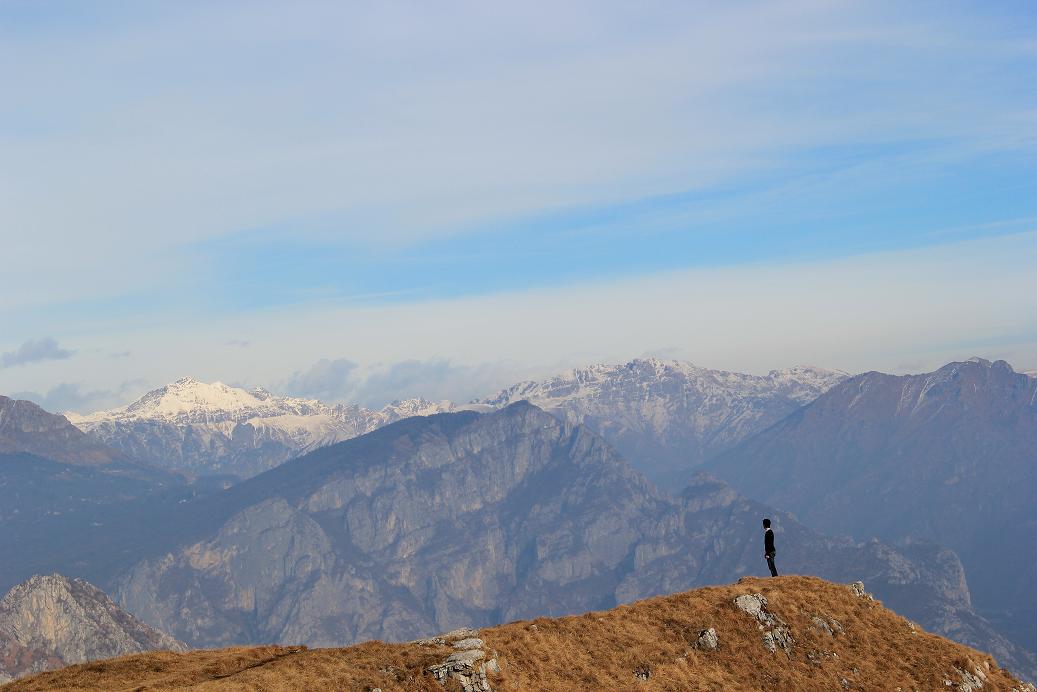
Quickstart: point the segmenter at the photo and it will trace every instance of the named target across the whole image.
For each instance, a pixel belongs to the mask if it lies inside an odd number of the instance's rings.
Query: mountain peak
[[[187,647],[175,639],[144,624],[119,607],[102,591],[86,581],[57,574],[35,576],[11,589],[0,601],[0,648],[14,649],[18,655],[0,658],[0,680],[64,665],[158,649],[184,651]]]

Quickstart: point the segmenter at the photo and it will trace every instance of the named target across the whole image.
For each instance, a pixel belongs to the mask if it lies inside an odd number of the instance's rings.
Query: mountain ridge
[[[804,365],[759,375],[713,370],[678,361],[647,358],[616,365],[599,364],[569,370],[548,380],[520,382],[491,396],[465,404],[417,398],[395,401],[377,411],[350,404],[328,404],[317,400],[275,395],[259,387],[251,390],[186,378],[149,392],[125,407],[83,415],[68,413],[70,421],[97,439],[137,458],[192,474],[226,474],[247,478],[314,449],[358,436],[408,416],[464,410],[491,411],[524,398],[555,414],[589,425],[616,445],[639,470],[667,486],[701,462],[750,433],[763,428],[845,378],[847,374]]]
[[[870,598],[861,583],[844,586],[809,577],[783,577],[772,579],[743,578],[736,583],[655,597],[608,610],[558,618],[537,618],[481,629],[464,628],[401,645],[373,641],[342,649],[267,646],[171,654],[142,654],[39,675],[13,683],[8,689],[15,691],[130,688],[167,689],[200,686],[231,690],[274,689],[345,689],[422,692],[450,689],[483,692],[508,689],[567,690],[575,689],[709,690],[726,689],[953,689],[963,692],[994,688],[1008,692],[1034,692],[1034,687],[1011,676],[987,655],[929,633]]]

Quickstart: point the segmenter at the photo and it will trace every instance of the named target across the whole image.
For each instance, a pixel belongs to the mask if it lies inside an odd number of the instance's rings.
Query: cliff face
[[[208,689],[331,689],[441,692],[445,689],[475,692],[516,689],[556,691],[579,689],[596,690],[928,690],[1034,692],[1033,686],[1015,679],[986,654],[936,636],[889,610],[865,592],[864,584],[843,585],[806,577],[783,577],[776,579],[741,579],[738,583],[649,599],[613,609],[560,618],[538,618],[480,630],[465,628],[405,644],[370,642],[349,648],[310,650],[300,647],[260,647],[170,654],[141,654],[89,667],[76,666],[16,682],[9,690],[170,689],[199,686]]]
[[[136,565],[117,581],[117,600],[145,621],[197,646],[271,642],[332,646],[367,639],[404,640],[463,625],[485,626],[517,618],[577,612],[764,571],[760,517],[773,516],[779,531],[779,564],[784,572],[817,574],[842,581],[863,578],[905,613],[971,613],[968,588],[954,554],[931,546],[862,543],[819,535],[787,516],[742,498],[722,483],[700,476],[679,498],[660,494],[595,434],[523,403],[484,416],[469,412],[409,419],[360,438],[322,449],[185,508],[195,523],[193,536]]]
[[[10,590],[0,602],[0,676],[14,677],[69,664],[152,650],[185,651],[185,646],[171,637],[144,624],[117,606],[101,591],[85,581],[69,579],[60,575],[36,576]]]

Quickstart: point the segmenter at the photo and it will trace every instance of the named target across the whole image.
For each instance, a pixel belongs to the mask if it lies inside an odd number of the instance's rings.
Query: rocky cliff
[[[101,591],[83,580],[69,579],[60,575],[36,576],[12,589],[0,601],[0,681],[69,664],[153,650],[185,651],[186,647],[171,637],[144,624],[117,606]]]
[[[10,685],[11,692],[47,690],[172,689],[196,686],[224,690],[287,689],[330,689],[439,692],[445,689],[475,692],[516,689],[539,690],[928,690],[1034,692],[1034,687],[1008,674],[987,654],[948,641],[891,612],[868,595],[863,584],[841,585],[803,576],[772,579],[742,579],[736,584],[662,596],[613,609],[564,618],[527,620],[480,630],[464,628],[405,644],[367,643],[345,649],[308,650],[300,647],[262,647],[170,654],[145,654],[35,676]]]
[[[822,536],[791,518],[744,499],[719,482],[700,476],[678,498],[660,494],[596,434],[521,402],[485,416],[469,412],[408,419],[359,438],[324,448],[236,486],[219,496],[184,507],[194,524],[190,535],[136,565],[115,582],[119,602],[147,622],[199,647],[278,641],[331,647],[368,638],[403,640],[464,625],[485,626],[517,618],[578,612],[763,571],[761,516],[773,516],[779,529],[780,568],[789,572],[816,574],[843,581],[864,576],[896,608],[913,617],[937,613],[973,616],[962,568],[953,553],[929,545],[891,545]],[[976,635],[978,625],[965,623],[966,635]]]

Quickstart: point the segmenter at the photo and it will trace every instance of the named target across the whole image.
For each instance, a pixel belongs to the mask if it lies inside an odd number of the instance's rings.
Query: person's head
[[[762,523],[764,528],[770,528],[771,526],[771,521],[769,518],[765,518]]]

